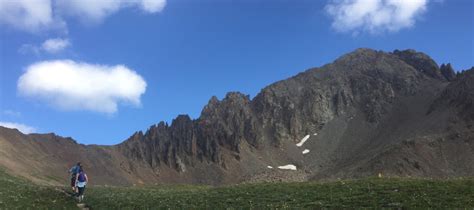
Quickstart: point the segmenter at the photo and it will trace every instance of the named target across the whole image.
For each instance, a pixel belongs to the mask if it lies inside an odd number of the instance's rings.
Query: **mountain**
[[[53,134],[38,134],[24,135],[16,130],[0,128],[0,165],[12,173],[27,177],[38,182],[57,183],[65,182],[67,168],[79,160],[83,163],[96,184],[121,185],[163,183],[200,183],[217,185],[234,183],[266,181],[299,181],[317,179],[349,178],[371,176],[380,173],[389,176],[453,177],[474,175],[474,69],[455,74],[450,64],[440,66],[426,54],[412,50],[396,50],[390,53],[368,49],[357,49],[322,67],[309,69],[293,77],[267,86],[252,99],[247,95],[232,91],[221,100],[213,96],[203,109],[199,118],[193,119],[186,115],[180,115],[169,125],[163,122],[153,125],[145,132],[139,131],[120,144],[112,146],[82,145],[69,138],[60,137]]]

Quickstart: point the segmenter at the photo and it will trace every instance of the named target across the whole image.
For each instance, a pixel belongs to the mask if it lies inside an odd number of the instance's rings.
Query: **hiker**
[[[81,202],[82,202],[84,198],[84,193],[85,187],[88,181],[89,181],[87,176],[85,172],[84,171],[82,166],[80,166],[79,169],[79,171],[76,176],[76,185],[78,192],[77,196],[80,203]]]
[[[70,169],[69,168],[69,172],[71,175],[71,180],[70,184],[72,188],[73,193],[77,193],[76,182],[76,177],[79,172],[80,166],[81,168],[81,163],[79,162],[75,165]]]

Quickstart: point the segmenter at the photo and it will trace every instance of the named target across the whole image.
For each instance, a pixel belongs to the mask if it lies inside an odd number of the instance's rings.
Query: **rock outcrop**
[[[442,74],[446,79],[446,80],[451,81],[455,79],[456,78],[456,74],[450,63],[446,64],[442,64],[440,67],[440,70]]]

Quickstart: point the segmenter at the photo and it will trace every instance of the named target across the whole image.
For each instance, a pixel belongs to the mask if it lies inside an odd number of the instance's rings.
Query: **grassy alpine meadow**
[[[381,208],[385,207],[394,208],[474,208],[474,178],[443,180],[415,179],[402,178],[368,178],[364,179],[328,182],[276,183],[243,184],[230,186],[218,187],[191,185],[161,185],[142,187],[117,187],[95,186],[87,188],[85,202],[92,209],[154,209],[158,208],[187,209],[205,208],[209,209],[276,208],[341,208],[348,207]],[[36,185],[24,179],[11,176],[0,170],[0,209],[77,209],[75,200],[63,192],[57,187]]]
[[[27,180],[9,175],[0,169],[0,209],[73,209],[77,209],[74,199],[66,195],[59,189],[49,186],[42,186],[34,184]]]
[[[395,178],[368,178],[366,179],[323,183],[315,182],[291,183],[271,183],[249,184],[221,187],[195,186],[164,186],[142,187],[90,187],[86,193],[86,203],[94,208],[102,209],[173,208],[179,209],[200,208],[215,208],[219,209],[232,208],[238,209],[245,208],[332,208],[355,207],[380,208],[384,207],[395,208],[474,208],[474,178],[446,180],[438,180]]]

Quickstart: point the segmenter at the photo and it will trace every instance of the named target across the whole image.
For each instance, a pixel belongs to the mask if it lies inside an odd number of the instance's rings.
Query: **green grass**
[[[61,192],[52,187],[42,186],[36,185],[24,179],[11,176],[7,174],[2,170],[0,168],[0,209],[71,209],[77,209],[75,201],[70,197],[66,196]]]
[[[323,183],[314,182],[298,183],[273,183],[251,184],[215,188],[202,186],[171,186],[137,187],[128,188],[122,187],[92,187],[87,190],[87,203],[95,208],[117,209],[170,208],[186,209],[193,208],[216,208],[220,209],[231,208],[239,209],[244,208],[321,208],[363,207],[376,208],[386,207],[435,208],[474,208],[474,179],[438,180],[403,179],[385,179],[369,178],[369,179]]]
[[[154,209],[158,208],[185,209],[216,209],[234,209],[251,208],[255,209],[270,208],[341,208],[349,207],[356,208],[362,207],[367,208],[465,208],[470,209],[474,208],[474,178],[446,180],[411,179],[390,179],[369,178],[359,180],[330,182],[326,183],[315,182],[293,183],[271,183],[249,184],[221,187],[178,185],[164,185],[144,187],[108,187],[98,186],[86,188],[86,203],[94,209]],[[13,177],[0,170],[0,209],[77,209],[73,199],[53,187],[39,186],[20,178]]]

